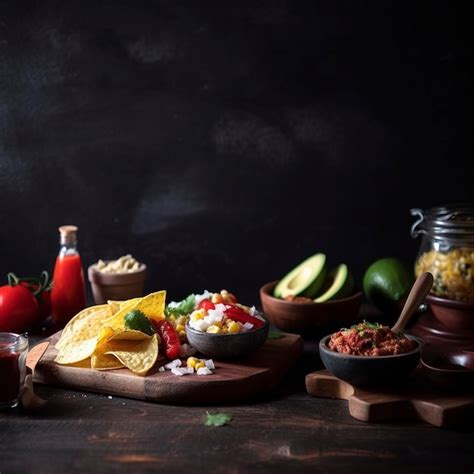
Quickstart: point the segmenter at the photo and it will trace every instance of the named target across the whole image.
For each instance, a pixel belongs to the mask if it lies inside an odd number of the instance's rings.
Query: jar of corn
[[[434,279],[432,294],[443,298],[466,301],[474,301],[474,204],[456,204],[458,205],[440,206],[424,211],[420,209],[411,209],[411,214],[417,218],[411,229],[412,238],[422,237],[421,246],[415,264],[415,271],[416,277],[424,272],[432,272]]]

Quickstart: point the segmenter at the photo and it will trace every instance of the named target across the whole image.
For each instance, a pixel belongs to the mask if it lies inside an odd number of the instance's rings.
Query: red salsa
[[[0,344],[0,405],[10,403],[18,398],[20,389],[21,377],[19,363],[19,354],[18,352],[6,350],[5,345]]]
[[[370,323],[364,322],[353,326],[348,329],[342,329],[331,336],[328,344],[329,348],[337,352],[348,355],[369,356],[383,356],[400,354],[409,352],[415,349],[417,345],[416,341],[408,339],[404,334],[393,332],[388,326],[384,326],[377,323]]]

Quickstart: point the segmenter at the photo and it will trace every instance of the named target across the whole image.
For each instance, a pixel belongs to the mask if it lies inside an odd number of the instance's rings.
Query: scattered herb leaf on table
[[[206,411],[207,415],[205,423],[206,426],[222,426],[226,424],[232,420],[232,415],[224,413],[220,413],[212,414]]]

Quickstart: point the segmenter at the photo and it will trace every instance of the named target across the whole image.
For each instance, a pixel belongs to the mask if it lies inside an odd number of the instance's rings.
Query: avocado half
[[[314,302],[320,303],[346,297],[351,295],[354,289],[354,279],[346,264],[341,264],[329,272],[327,282],[327,288],[321,295],[314,299]]]
[[[284,278],[279,281],[274,290],[274,296],[283,299],[289,296],[304,296],[309,298],[313,298],[317,295],[325,280],[326,272],[326,255],[319,253],[310,257],[301,263],[286,275]]]

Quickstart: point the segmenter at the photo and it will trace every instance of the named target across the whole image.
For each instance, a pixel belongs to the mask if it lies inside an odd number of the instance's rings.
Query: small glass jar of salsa
[[[26,334],[22,335],[11,333],[0,333],[0,409],[14,407],[18,404],[26,373],[26,357],[28,350],[28,338]]]

